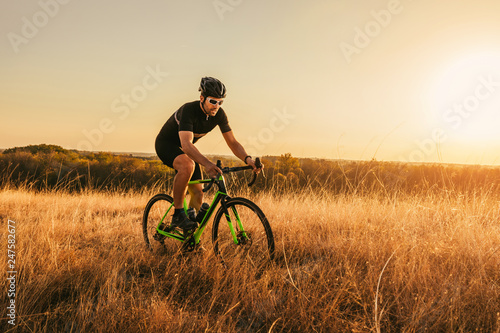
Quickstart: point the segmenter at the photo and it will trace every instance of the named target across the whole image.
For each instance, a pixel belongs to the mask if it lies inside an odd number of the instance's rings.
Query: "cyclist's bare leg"
[[[203,199],[203,197],[202,184],[190,184],[192,185],[188,185],[188,189],[191,196],[189,206],[194,208],[198,211],[200,209]]]
[[[194,161],[187,156],[186,153],[178,156],[174,159],[173,166],[177,173],[174,178],[173,187],[173,192],[174,206],[178,209],[183,208],[183,203],[185,196],[187,186],[190,179],[194,171],[195,165]]]

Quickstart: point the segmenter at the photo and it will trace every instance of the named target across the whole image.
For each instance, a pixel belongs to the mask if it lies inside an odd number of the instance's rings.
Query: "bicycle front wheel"
[[[161,222],[168,224],[170,224],[174,212],[173,203],[173,198],[166,194],[157,194],[151,198],[147,204],[143,214],[143,219],[142,223],[144,239],[147,247],[154,252],[165,250],[173,252],[178,250],[181,243],[177,240],[158,234],[156,230]]]
[[[274,240],[270,224],[262,211],[256,204],[249,200],[244,198],[231,198],[226,203],[227,212],[222,206],[218,211],[214,219],[212,234],[212,238],[215,254],[219,256],[225,265],[234,264],[239,265],[245,263],[255,267],[259,267],[268,262],[274,258]]]

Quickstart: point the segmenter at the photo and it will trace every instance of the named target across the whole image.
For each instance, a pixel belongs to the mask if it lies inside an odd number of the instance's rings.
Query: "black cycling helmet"
[[[202,96],[206,97],[210,96],[216,98],[225,98],[226,96],[226,89],[223,83],[218,80],[218,79],[211,77],[203,77],[201,80],[199,90],[200,91]]]

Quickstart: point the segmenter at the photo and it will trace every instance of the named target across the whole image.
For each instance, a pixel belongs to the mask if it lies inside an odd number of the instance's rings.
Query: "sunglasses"
[[[208,97],[207,96],[207,100],[210,104],[214,105],[218,105],[216,104],[222,105],[223,101],[223,100],[218,101],[214,99],[212,99]]]

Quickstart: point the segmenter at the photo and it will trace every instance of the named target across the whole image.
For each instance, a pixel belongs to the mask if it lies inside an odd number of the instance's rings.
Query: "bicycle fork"
[[[244,244],[249,238],[244,229],[242,221],[235,206],[231,207],[231,210],[234,216],[234,222],[231,218],[231,216],[225,201],[225,199],[222,203],[222,205],[226,219],[233,241],[237,245]]]

